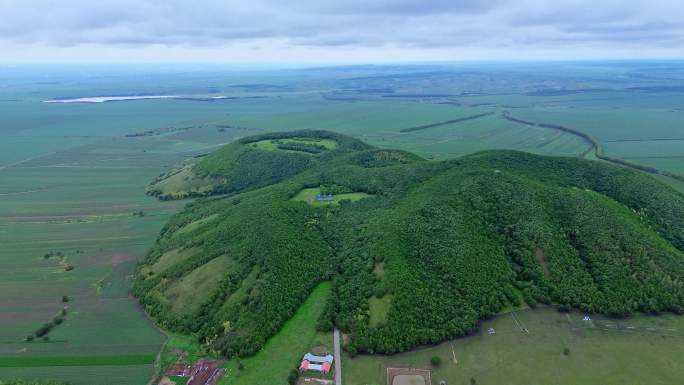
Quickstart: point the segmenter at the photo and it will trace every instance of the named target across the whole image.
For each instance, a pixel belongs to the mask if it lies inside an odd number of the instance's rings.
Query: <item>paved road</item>
[[[334,330],[334,357],[335,365],[334,363],[335,371],[335,385],[342,385],[342,375],[341,371],[342,367],[341,359],[340,346],[340,335],[339,331],[336,327]]]

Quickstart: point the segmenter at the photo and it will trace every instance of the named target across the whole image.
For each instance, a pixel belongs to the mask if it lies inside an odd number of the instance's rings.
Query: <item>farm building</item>
[[[319,201],[333,201],[333,194],[322,194],[320,193],[316,195],[316,200]]]
[[[322,373],[327,374],[330,370],[332,366],[333,360],[333,356],[329,354],[325,356],[316,356],[310,353],[306,353],[303,358],[299,368],[300,371],[305,371],[309,370],[318,371]]]

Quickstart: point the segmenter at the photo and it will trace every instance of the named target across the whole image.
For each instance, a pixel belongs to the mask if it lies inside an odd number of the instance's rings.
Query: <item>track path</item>
[[[335,370],[335,385],[342,385],[342,373],[341,371],[342,367],[340,347],[340,332],[336,327],[334,330],[334,356],[335,366],[334,364]]]

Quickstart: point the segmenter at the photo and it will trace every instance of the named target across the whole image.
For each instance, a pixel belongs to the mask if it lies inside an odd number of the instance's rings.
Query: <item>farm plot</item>
[[[0,254],[4,267],[0,277],[0,379],[15,377],[69,381],[74,384],[143,384],[151,377],[153,357],[164,338],[147,320],[128,293],[135,263],[146,251],[169,216],[182,207],[182,203],[158,201],[143,194],[144,186],[161,171],[188,155],[185,145],[175,152],[160,138],[115,138],[104,140],[98,139],[84,146],[64,148],[56,153],[30,159],[1,170],[0,231],[3,247]],[[47,322],[54,324],[47,333],[39,332]],[[78,357],[93,358],[86,363]]]
[[[600,100],[590,104],[569,101],[562,105],[529,106],[514,110],[516,116],[533,121],[557,124],[573,128],[589,134],[602,144],[606,155],[634,163],[680,174],[684,172],[681,160],[684,155],[684,134],[680,125],[684,118],[684,112],[676,107],[684,101],[684,94],[646,94],[640,91],[622,92],[619,99]]]

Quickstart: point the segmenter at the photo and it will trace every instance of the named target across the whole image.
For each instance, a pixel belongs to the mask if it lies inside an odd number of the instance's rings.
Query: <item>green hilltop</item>
[[[297,131],[244,138],[156,180],[148,191],[165,199],[201,195],[166,225],[144,262],[139,266],[133,290],[147,310],[164,328],[192,334],[225,356],[254,354],[295,312],[319,282],[332,281],[332,293],[317,327],[324,331],[336,326],[351,336],[348,351],[393,353],[471,333],[481,320],[520,305],[552,304],[562,310],[577,309],[621,317],[636,312],[684,312],[684,195],[643,173],[604,163],[573,158],[553,158],[512,151],[488,151],[445,162],[426,161],[408,152],[374,148],[353,138],[324,131]],[[333,201],[317,201],[316,194],[333,194]]]

